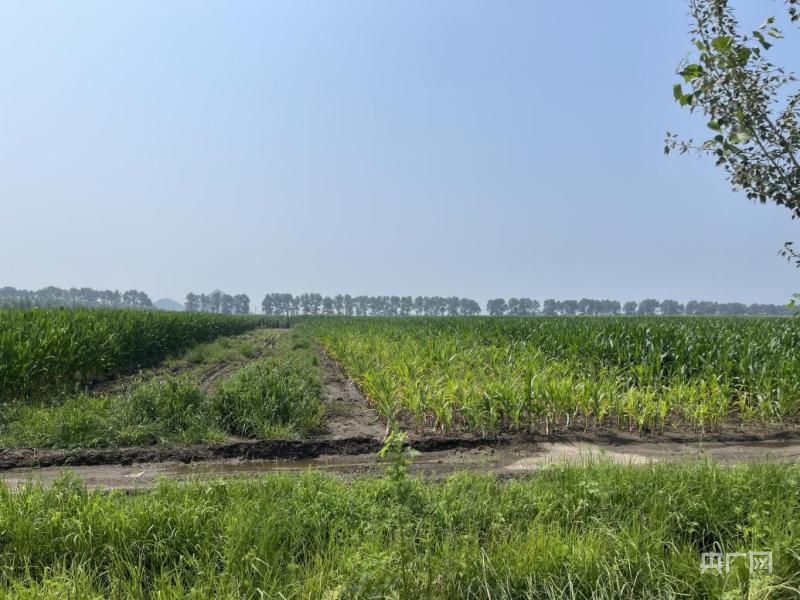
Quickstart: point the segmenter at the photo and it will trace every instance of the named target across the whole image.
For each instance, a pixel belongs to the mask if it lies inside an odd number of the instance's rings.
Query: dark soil
[[[237,458],[244,460],[269,459],[292,460],[317,458],[326,455],[342,455],[375,454],[382,448],[381,437],[359,436],[336,438],[324,434],[316,438],[296,440],[274,440],[234,441],[191,445],[80,449],[0,449],[0,471],[23,467],[73,466],[88,465],[125,465],[168,461],[186,463]],[[422,452],[434,452],[483,448],[510,448],[546,444],[576,445],[585,444],[614,449],[636,448],[640,454],[661,454],[664,448],[692,445],[713,444],[744,448],[751,444],[778,445],[800,441],[797,431],[773,431],[771,435],[755,434],[708,434],[704,436],[679,433],[639,437],[635,434],[625,434],[617,432],[601,432],[597,434],[527,435],[491,437],[467,436],[409,436],[407,444]]]
[[[314,438],[324,440],[340,440],[363,437],[382,441],[386,434],[386,426],[377,411],[372,408],[352,381],[348,379],[339,365],[320,350],[320,364],[325,374],[323,386],[323,399],[326,409],[326,418],[322,429]]]

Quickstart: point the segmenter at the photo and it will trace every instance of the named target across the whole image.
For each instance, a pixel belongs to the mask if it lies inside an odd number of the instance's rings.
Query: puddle
[[[220,462],[201,462],[189,464],[173,464],[162,468],[158,473],[170,477],[180,477],[208,475],[229,475],[292,471],[302,471],[308,469],[320,469],[337,465],[317,459],[301,459],[297,460],[259,460]]]

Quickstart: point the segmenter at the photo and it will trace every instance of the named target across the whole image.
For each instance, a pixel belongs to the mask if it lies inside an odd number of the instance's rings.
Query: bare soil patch
[[[341,367],[320,350],[320,365],[324,371],[323,394],[323,401],[326,408],[326,418],[323,428],[316,437],[321,440],[338,440],[365,437],[381,441],[385,436],[386,427],[378,412],[372,408],[357,387],[345,374]]]

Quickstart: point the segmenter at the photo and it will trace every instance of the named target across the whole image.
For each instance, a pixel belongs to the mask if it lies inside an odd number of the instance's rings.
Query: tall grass
[[[104,395],[81,393],[54,404],[31,401],[9,403],[0,414],[0,447],[92,447],[221,441],[228,435],[246,436],[257,438],[299,438],[320,425],[324,411],[321,399],[321,375],[316,356],[302,332],[293,331],[276,337],[275,343],[264,349],[262,357],[222,379],[211,390],[205,390],[187,373],[179,375],[163,375],[132,386],[124,392]],[[244,345],[234,344],[229,348],[209,349],[215,356],[225,357],[227,353],[239,354]]]
[[[237,317],[225,315],[124,310],[55,309],[1,309],[0,314],[0,402],[46,397],[72,391],[81,386],[114,373],[126,371],[153,364],[171,354],[217,337],[242,333],[253,328],[265,326],[288,326],[288,319],[259,317]]]
[[[458,475],[437,484],[414,479],[359,479],[347,482],[318,474],[267,476],[253,480],[201,481],[182,485],[164,481],[154,491],[138,494],[87,492],[77,481],[66,479],[49,489],[31,484],[15,492],[0,486],[0,592],[31,597],[196,598],[599,598],[796,598],[800,592],[800,496],[800,471],[797,466],[753,465],[728,469],[712,465],[628,467],[601,463],[578,467],[556,466],[528,479],[500,483],[490,476]],[[766,551],[773,551],[774,573],[748,573],[747,561],[735,561],[729,575],[700,574],[700,555],[704,552]]]
[[[212,409],[224,429],[234,434],[261,438],[296,437],[308,432],[321,424],[325,408],[320,401],[321,387],[319,371],[310,367],[305,357],[293,354],[288,356],[278,356],[266,358],[244,368],[218,386],[211,395]]]
[[[729,421],[773,423],[796,419],[800,411],[800,320],[789,318],[692,318],[512,318],[318,319],[304,323],[362,387],[387,417],[400,412],[418,423],[432,423],[444,429],[459,425],[478,430],[534,428],[547,430],[575,426],[590,428],[609,424],[626,428],[659,430],[671,423],[682,422],[700,428],[713,427]]]

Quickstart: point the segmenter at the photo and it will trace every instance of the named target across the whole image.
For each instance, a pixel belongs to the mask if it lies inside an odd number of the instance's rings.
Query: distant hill
[[[158,300],[153,303],[154,306],[160,310],[173,311],[184,311],[184,305],[173,300],[169,298],[164,298]]]

